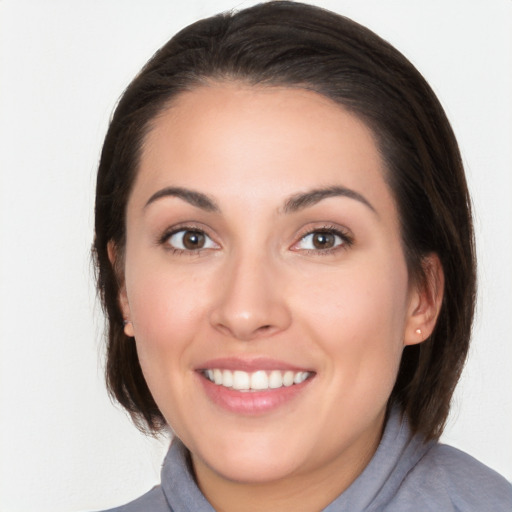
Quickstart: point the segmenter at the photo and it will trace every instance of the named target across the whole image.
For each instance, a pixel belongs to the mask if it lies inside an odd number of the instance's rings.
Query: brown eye
[[[207,235],[203,231],[188,229],[182,229],[170,235],[165,242],[173,248],[182,251],[195,251],[203,249],[207,249],[218,248],[218,245]]]
[[[186,249],[193,250],[203,248],[205,243],[205,236],[203,233],[195,231],[186,231],[183,236],[182,241],[183,239],[183,245]]]
[[[351,242],[350,238],[339,231],[334,229],[330,230],[323,230],[313,231],[303,236],[298,243],[294,245],[295,250],[316,251],[319,253],[325,252],[326,253],[330,250],[340,248],[343,246],[350,246]]]
[[[328,249],[334,247],[336,240],[335,235],[331,233],[319,232],[312,234],[312,243],[315,248],[320,249]]]

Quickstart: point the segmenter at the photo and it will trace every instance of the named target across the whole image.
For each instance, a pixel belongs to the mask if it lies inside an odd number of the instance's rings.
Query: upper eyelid
[[[319,232],[332,233],[340,235],[342,238],[347,239],[353,241],[354,236],[351,230],[345,227],[339,225],[325,224],[321,225],[308,227],[300,231],[296,239],[299,240],[311,234]]]
[[[303,241],[307,238],[314,235],[319,233],[331,235],[338,238],[339,239],[343,242],[339,245],[343,245],[350,244],[351,240],[346,236],[338,231],[329,230],[331,231],[323,230],[317,230],[306,234],[299,239],[294,245],[296,245]],[[319,249],[317,250],[321,250],[323,249]]]
[[[340,251],[346,250],[354,244],[354,237],[350,229],[338,225],[336,226],[328,224],[317,226],[312,226],[304,230],[296,237],[296,241],[289,247],[290,250],[300,252],[320,255],[321,254],[325,255]],[[301,249],[297,247],[306,237],[316,233],[330,233],[341,238],[343,242],[333,247],[322,249]]]
[[[195,231],[202,232],[207,235],[211,237],[210,231],[207,227],[200,223],[192,222],[188,222],[184,221],[186,222],[176,224],[168,227],[162,230],[162,237],[166,236],[170,236],[181,231]]]

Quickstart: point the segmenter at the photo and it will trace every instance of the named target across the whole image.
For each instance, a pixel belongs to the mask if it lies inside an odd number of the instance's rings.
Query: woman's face
[[[125,315],[131,322],[125,332],[135,337],[140,362],[150,390],[170,426],[191,451],[197,474],[242,482],[267,482],[302,476],[334,474],[367,464],[380,438],[386,405],[394,384],[404,344],[420,343],[419,326],[421,295],[410,283],[403,253],[396,206],[384,176],[383,164],[371,132],[360,120],[324,97],[304,90],[219,84],[184,93],[154,122],[143,149],[138,175],[127,208],[127,239],[125,255],[125,286],[121,298]]]

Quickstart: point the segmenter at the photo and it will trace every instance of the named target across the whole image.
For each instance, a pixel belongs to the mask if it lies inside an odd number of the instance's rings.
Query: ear
[[[423,279],[419,279],[411,291],[409,309],[404,338],[404,345],[412,345],[420,343],[427,339],[432,333],[436,324],[443,301],[444,291],[444,273],[440,259],[436,253],[432,253],[425,257],[422,262],[423,270]]]
[[[109,241],[107,246],[108,256],[119,285],[119,292],[118,301],[124,321],[124,333],[129,337],[134,337],[133,325],[131,321],[131,315],[130,310],[122,267],[122,257],[113,241]]]

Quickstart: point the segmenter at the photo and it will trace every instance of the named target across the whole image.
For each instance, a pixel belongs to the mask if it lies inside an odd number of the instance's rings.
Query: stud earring
[[[415,334],[421,335],[422,333],[421,329],[417,328],[415,332],[417,333]]]
[[[131,321],[126,319],[123,319],[123,328],[124,332],[127,337],[132,338],[134,337],[133,326]]]

